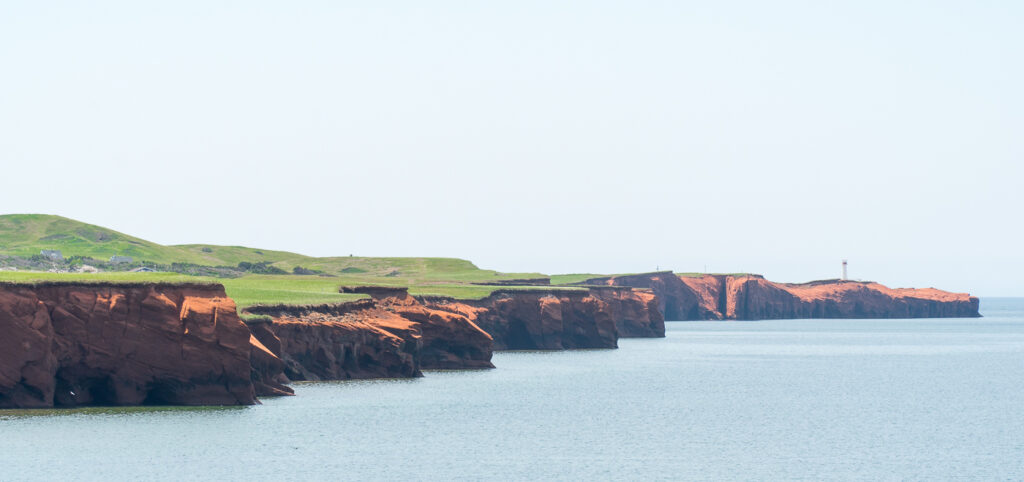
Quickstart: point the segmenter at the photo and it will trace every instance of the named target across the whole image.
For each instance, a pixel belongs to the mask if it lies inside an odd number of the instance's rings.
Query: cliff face
[[[109,405],[166,404],[256,404],[250,359],[254,349],[248,328],[238,319],[234,303],[219,285],[109,284],[54,283],[33,285],[0,284],[0,392],[0,407],[44,407],[92,404]]]
[[[802,318],[913,318],[936,317],[978,317],[979,300],[975,297],[933,289],[892,289],[876,283],[834,280],[797,284],[774,283],[756,275],[733,276],[727,275],[677,276],[667,272],[592,279],[586,283],[650,288],[660,299],[667,319],[677,320],[730,319],[746,320]]]
[[[284,374],[292,380],[334,380],[372,378],[396,378],[421,376],[421,369],[491,368],[492,338],[463,316],[427,308],[405,293],[374,290],[375,299],[314,307],[257,307],[249,311],[272,316],[272,323],[251,324],[255,338],[284,361]]]
[[[374,378],[393,378],[421,376],[419,358],[419,339],[407,340],[365,322],[353,319],[345,319],[332,314],[312,311],[294,315],[284,314],[275,317],[273,323],[265,323],[254,329],[254,335],[261,339],[272,339],[277,341],[277,351],[270,350],[282,359],[284,374],[291,380],[336,380]]]
[[[587,280],[585,284],[596,285],[621,286],[648,289],[657,296],[659,309],[665,320],[705,319],[706,314],[701,305],[701,296],[687,285],[674,273],[668,271],[645,274],[598,278]]]
[[[654,293],[616,287],[590,288],[590,294],[607,304],[606,310],[612,318],[620,337],[629,338],[642,338],[665,337],[665,332],[664,318],[660,309],[660,300]]]
[[[429,307],[454,313],[467,317],[493,337],[495,349],[562,349],[585,348],[616,348],[618,336],[614,321],[604,308],[607,304],[583,291],[500,290],[481,300],[456,300],[444,298],[424,298],[424,303]]]
[[[891,289],[880,284],[849,281],[814,282],[803,284],[785,284],[773,283],[760,277],[747,276],[743,277],[731,277],[728,281],[728,304],[725,317],[732,319],[825,318],[920,318],[979,317],[979,299],[965,294],[950,293],[934,289]]]
[[[252,379],[257,397],[272,396],[294,395],[294,390],[287,386],[291,381],[285,374],[285,363],[275,354],[280,352],[280,340],[265,328],[265,323],[250,325],[251,336],[250,343],[252,348],[250,358],[252,369]],[[268,343],[276,349],[274,351],[264,343]],[[256,335],[263,335],[263,339]]]
[[[602,289],[589,291],[543,290],[498,290],[482,300],[456,300],[448,298],[427,297],[422,300],[429,307],[447,311],[467,317],[492,336],[496,349],[549,349],[616,348],[618,336],[664,336],[664,320],[658,311],[656,298],[653,294],[619,289]]]
[[[686,298],[687,308],[682,319],[698,320],[705,319],[722,319],[727,310],[728,300],[727,292],[728,288],[728,276],[720,275],[706,275],[699,277],[691,277],[681,276],[677,277],[683,291],[691,294],[692,298]]]
[[[428,307],[408,295],[400,297],[393,297],[382,300],[379,304],[381,308],[396,315],[401,318],[385,318],[374,322],[383,328],[396,333],[402,330],[410,330],[421,338],[421,363],[425,369],[494,368],[490,361],[494,347],[493,338],[467,317],[446,311]]]

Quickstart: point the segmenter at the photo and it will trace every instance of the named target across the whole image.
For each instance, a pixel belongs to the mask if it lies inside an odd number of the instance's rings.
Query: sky
[[[785,282],[839,277],[841,259],[849,259],[850,277],[904,287],[934,287],[986,296],[1024,296],[1024,192],[1024,3],[1013,1],[561,1],[467,2],[437,1],[159,2],[0,2],[0,213],[51,213],[97,224],[163,244],[203,243],[251,246],[320,255],[460,257],[498,271],[542,273],[675,271],[754,272]]]

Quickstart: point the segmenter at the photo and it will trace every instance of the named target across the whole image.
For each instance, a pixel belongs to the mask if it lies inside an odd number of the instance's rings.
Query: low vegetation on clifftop
[[[241,306],[286,304],[305,305],[345,302],[365,296],[339,293],[339,286],[363,285],[406,286],[412,295],[430,295],[469,299],[485,298],[498,287],[481,283],[508,282],[512,280],[547,278],[539,273],[503,273],[479,268],[470,261],[452,258],[412,257],[314,257],[288,252],[245,247],[198,244],[165,246],[102,227],[52,215],[0,215],[0,281],[64,280],[89,282],[98,281],[206,282],[223,284],[229,295]],[[42,251],[59,251],[61,259],[46,258]],[[123,262],[111,265],[109,259],[122,256]],[[94,272],[97,265],[103,265],[102,271]],[[142,268],[147,272],[130,272]]]

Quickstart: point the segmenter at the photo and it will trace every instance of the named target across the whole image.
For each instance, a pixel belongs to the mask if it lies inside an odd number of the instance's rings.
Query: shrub
[[[288,274],[285,270],[271,265],[272,261],[265,261],[256,263],[242,262],[238,263],[238,268],[250,273],[257,274]]]

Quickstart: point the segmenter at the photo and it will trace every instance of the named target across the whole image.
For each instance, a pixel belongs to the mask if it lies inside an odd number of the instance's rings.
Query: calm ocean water
[[[499,353],[493,358],[498,370],[430,373],[423,379],[296,384],[297,396],[267,400],[260,407],[92,409],[74,411],[0,412],[0,480],[76,480],[569,479],[865,479],[1024,479],[1024,299],[982,299],[982,320],[808,320],[669,323],[668,338],[621,340],[619,350]]]

